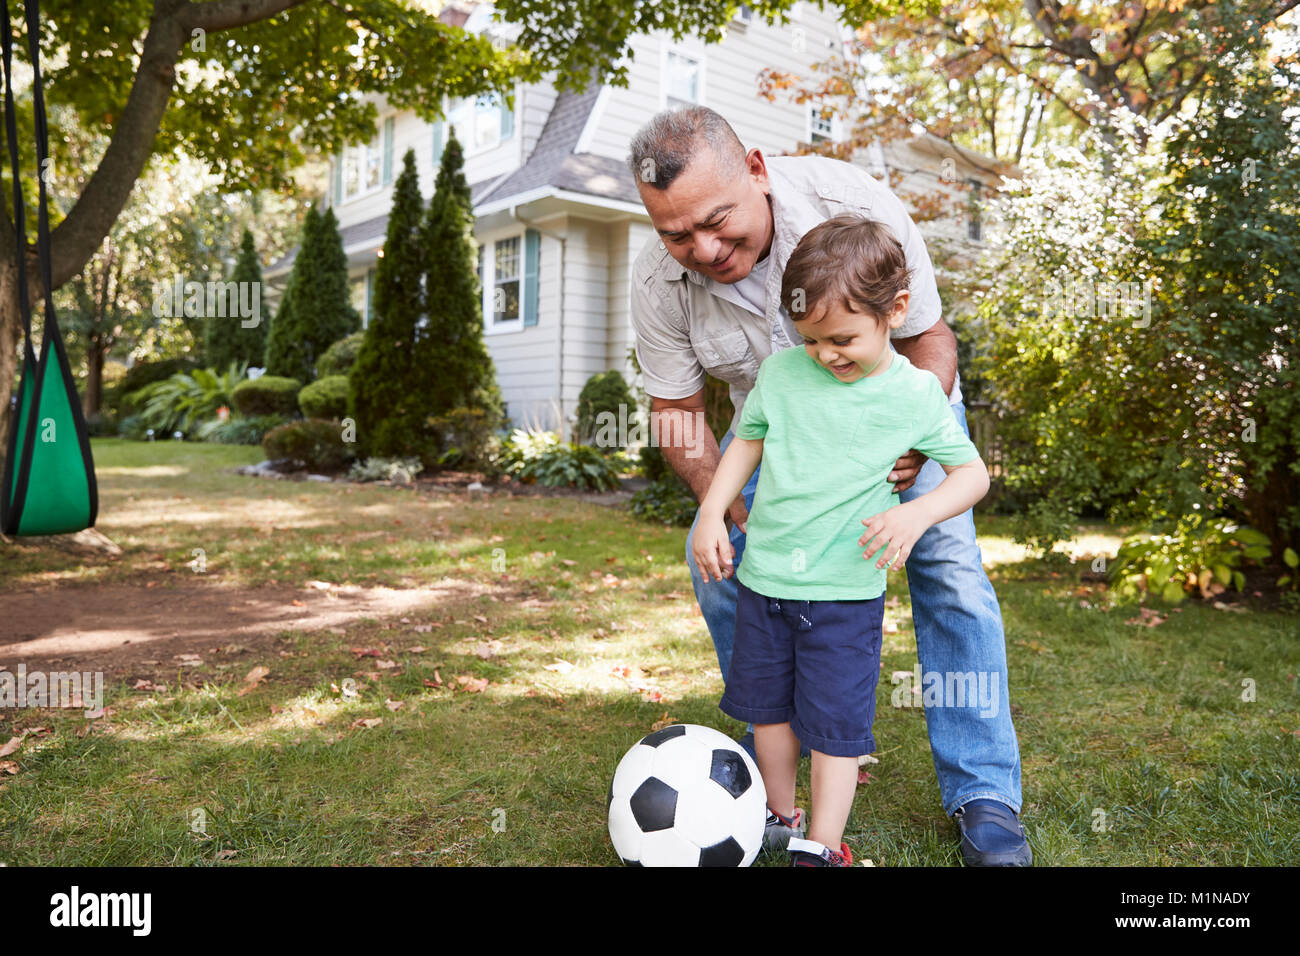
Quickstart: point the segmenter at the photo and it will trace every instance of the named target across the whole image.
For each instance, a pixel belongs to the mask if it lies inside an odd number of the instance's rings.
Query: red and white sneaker
[[[778,814],[769,807],[764,834],[764,848],[772,851],[786,849],[788,842],[793,838],[802,838],[806,832],[805,816],[802,808],[795,808],[792,817],[786,818]]]
[[[841,843],[838,852],[830,849],[822,844],[808,839],[791,838],[787,847],[791,857],[791,866],[820,867],[852,867],[853,857],[847,844]]]

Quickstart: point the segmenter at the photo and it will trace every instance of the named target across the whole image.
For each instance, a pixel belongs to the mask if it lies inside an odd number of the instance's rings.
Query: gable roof
[[[597,83],[579,93],[565,91],[558,95],[536,144],[526,162],[520,167],[502,175],[470,184],[471,198],[476,207],[490,199],[493,203],[549,186],[575,193],[640,204],[640,197],[630,171],[621,160],[574,150],[594,110],[601,88]],[[344,250],[355,244],[383,238],[386,234],[387,213],[340,229]],[[291,267],[298,251],[297,247],[266,267],[265,272],[279,273]]]

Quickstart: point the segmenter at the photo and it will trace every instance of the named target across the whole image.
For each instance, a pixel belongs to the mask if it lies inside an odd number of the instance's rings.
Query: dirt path
[[[0,592],[0,669],[13,670],[20,662],[32,670],[56,663],[60,670],[102,671],[110,682],[153,662],[171,663],[176,654],[198,654],[234,642],[251,648],[270,647],[279,631],[342,628],[360,619],[395,617],[480,596],[489,590],[471,582],[447,579],[410,590],[331,585],[327,588],[280,586],[249,588],[225,587],[215,583],[170,587],[127,584],[92,586],[75,585]]]

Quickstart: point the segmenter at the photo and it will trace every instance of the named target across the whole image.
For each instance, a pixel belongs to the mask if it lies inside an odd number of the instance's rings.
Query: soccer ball
[[[693,724],[674,724],[648,735],[632,747],[618,764],[608,794],[608,825],[613,847],[626,864],[645,866],[751,866],[762,846],[767,813],[765,789],[754,760],[733,740],[715,729]]]

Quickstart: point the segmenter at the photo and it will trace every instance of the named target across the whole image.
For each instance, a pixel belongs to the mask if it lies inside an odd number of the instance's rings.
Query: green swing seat
[[[31,307],[27,289],[25,217],[18,160],[17,135],[12,87],[12,35],[7,4],[3,5],[3,54],[6,129],[11,163],[18,258],[17,281],[25,338],[20,384],[10,427],[0,495],[0,530],[12,537],[76,532],[94,526],[97,514],[97,484],[85,420],[59,329],[52,298],[51,258],[45,180],[39,176],[38,250],[45,292],[44,328],[39,360],[32,349]],[[34,104],[38,169],[46,169],[48,134],[38,54],[39,12],[37,0],[27,0],[25,5],[28,40],[34,75]]]

